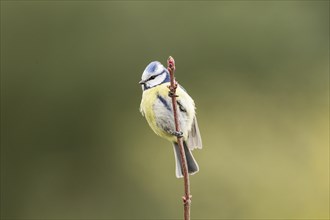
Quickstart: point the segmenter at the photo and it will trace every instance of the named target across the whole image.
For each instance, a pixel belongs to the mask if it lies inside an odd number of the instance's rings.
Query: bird
[[[176,91],[177,109],[178,118],[181,131],[177,132],[175,127],[171,93],[169,93],[170,77],[169,71],[158,61],[153,61],[144,69],[141,79],[140,84],[142,88],[142,99],[140,105],[140,112],[145,118],[152,130],[159,136],[171,142],[172,142],[175,156],[175,174],[177,178],[183,178],[183,172],[181,166],[180,150],[177,141],[177,137],[183,137],[183,143],[186,159],[188,172],[191,176],[199,171],[199,167],[192,153],[192,150],[197,149],[202,149],[202,141],[197,121],[194,101],[182,86],[178,84]]]

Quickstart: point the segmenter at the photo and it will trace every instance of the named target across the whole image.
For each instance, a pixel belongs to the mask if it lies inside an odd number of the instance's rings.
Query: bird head
[[[157,61],[153,61],[147,66],[142,75],[141,79],[142,80],[138,83],[142,85],[142,89],[145,90],[170,81],[169,73],[167,69],[159,62]]]

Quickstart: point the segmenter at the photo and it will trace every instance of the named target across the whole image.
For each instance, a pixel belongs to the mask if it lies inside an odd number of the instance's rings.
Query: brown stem
[[[191,201],[190,188],[190,184],[188,170],[185,152],[184,151],[183,141],[182,137],[177,137],[177,141],[180,150],[181,166],[183,172],[184,180],[184,191],[185,195],[183,196],[184,212],[184,220],[190,220],[190,207]],[[172,100],[173,112],[174,116],[175,128],[178,133],[180,130],[180,126],[177,111],[176,93],[177,83],[174,76],[175,68],[175,63],[174,58],[170,56],[167,61],[168,66],[167,68],[170,74],[170,84],[169,88]]]

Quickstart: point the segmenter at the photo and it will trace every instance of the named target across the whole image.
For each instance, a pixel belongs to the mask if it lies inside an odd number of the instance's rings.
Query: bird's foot
[[[181,131],[170,131],[170,135],[171,134],[179,138],[183,137],[183,132]]]

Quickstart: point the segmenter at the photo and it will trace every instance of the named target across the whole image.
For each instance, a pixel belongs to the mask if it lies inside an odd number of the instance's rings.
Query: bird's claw
[[[171,131],[170,133],[175,136],[179,138],[183,137],[183,132],[181,131]]]

